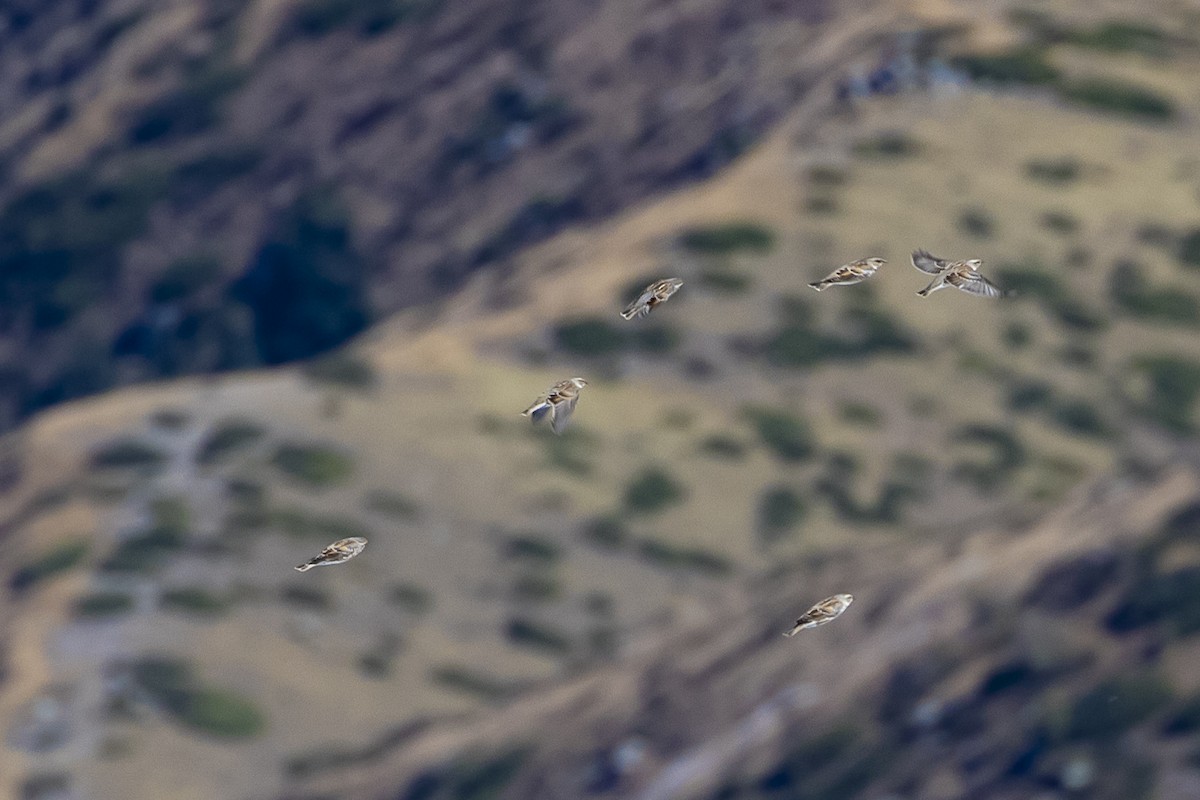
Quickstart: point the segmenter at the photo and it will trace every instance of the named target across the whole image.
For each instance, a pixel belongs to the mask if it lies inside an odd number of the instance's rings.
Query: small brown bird
[[[1000,297],[1005,293],[983,276],[978,270],[983,262],[979,259],[953,262],[938,258],[923,250],[917,250],[912,253],[912,263],[918,270],[938,276],[928,285],[916,294],[925,298],[932,293],[948,287],[957,288],[966,293],[988,298]]]
[[[802,630],[823,625],[835,619],[845,611],[854,600],[851,594],[838,594],[819,602],[797,619],[794,627],[783,635],[790,638]]]
[[[621,316],[627,320],[643,316],[649,313],[651,309],[667,300],[683,285],[683,280],[676,278],[666,278],[654,282],[645,288],[638,298],[628,305],[625,310],[621,312]]]
[[[878,269],[887,262],[884,258],[874,257],[855,261],[841,266],[820,281],[809,283],[808,285],[819,292],[830,286],[837,285],[848,285],[860,283],[875,274]]]
[[[349,537],[337,541],[326,547],[322,552],[305,563],[295,567],[296,571],[304,572],[314,567],[342,563],[360,554],[367,544],[367,539],[360,537]]]
[[[529,416],[534,424],[540,422],[548,413],[551,421],[551,428],[556,434],[561,433],[567,424],[578,400],[580,391],[589,383],[582,378],[577,377],[558,382],[521,414]]]

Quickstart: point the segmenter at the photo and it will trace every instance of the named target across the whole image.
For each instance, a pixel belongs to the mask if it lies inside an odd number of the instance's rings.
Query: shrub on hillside
[[[257,423],[247,419],[237,418],[228,418],[218,422],[199,445],[196,454],[196,463],[203,466],[218,463],[233,453],[258,441],[265,433],[265,429]]]
[[[651,514],[658,513],[673,505],[683,502],[687,494],[686,488],[677,482],[671,475],[661,468],[652,466],[644,468],[631,479],[626,488],[624,498],[625,506],[633,514]]]
[[[800,494],[792,488],[784,486],[777,486],[765,490],[758,501],[757,520],[760,539],[769,544],[789,534],[805,515],[807,510]]]
[[[681,233],[678,240],[681,247],[693,253],[705,255],[729,255],[741,252],[764,254],[768,252],[775,246],[775,234],[768,228],[758,223],[747,221],[738,221],[711,226],[690,228]]]
[[[1067,83],[1061,87],[1061,94],[1067,101],[1103,112],[1149,121],[1168,121],[1178,115],[1172,101],[1148,88],[1111,79],[1087,78]]]
[[[354,472],[354,464],[352,459],[347,453],[329,446],[313,444],[285,443],[276,450],[271,463],[288,476],[312,488],[324,488],[345,483]]]
[[[156,447],[136,439],[128,438],[112,441],[93,452],[90,458],[90,465],[95,469],[120,469],[153,470],[162,466],[167,459],[167,455]]]
[[[752,407],[745,410],[744,415],[757,432],[762,443],[779,459],[786,462],[801,462],[810,459],[815,451],[815,442],[808,425],[800,419],[785,411],[761,407]]]
[[[95,592],[78,597],[73,605],[73,612],[76,618],[88,620],[109,618],[127,613],[134,609],[134,598],[126,593],[118,592]]]
[[[79,538],[63,542],[51,548],[29,563],[17,569],[10,579],[10,588],[15,592],[26,591],[43,581],[75,567],[81,563],[89,552],[89,542],[85,539]]]
[[[970,54],[957,57],[952,61],[955,67],[966,72],[973,81],[1001,85],[1044,85],[1053,83],[1059,76],[1059,70],[1048,62],[1045,49],[1037,47],[1018,47],[1005,52],[986,54]]]
[[[1025,166],[1026,175],[1031,179],[1046,184],[1060,186],[1067,185],[1075,182],[1082,176],[1083,168],[1081,163],[1073,157],[1066,156],[1052,159],[1037,159],[1027,162]]]
[[[1180,356],[1162,355],[1147,355],[1135,358],[1132,366],[1135,371],[1144,375],[1148,382],[1148,392],[1141,404],[1141,412],[1169,430],[1188,433],[1194,429],[1194,406],[1200,394],[1200,363]]]
[[[1068,739],[1110,741],[1118,738],[1128,730],[1144,721],[1164,707],[1172,697],[1170,686],[1155,674],[1133,677],[1115,678],[1104,681],[1080,697],[1071,708],[1066,734]]]

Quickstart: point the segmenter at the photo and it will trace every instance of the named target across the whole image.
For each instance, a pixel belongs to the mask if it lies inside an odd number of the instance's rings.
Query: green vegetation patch
[[[167,454],[150,444],[133,438],[126,438],[113,441],[101,447],[92,453],[89,461],[93,469],[121,469],[154,470],[162,466],[167,459]]]
[[[995,217],[985,209],[978,207],[970,207],[961,211],[957,221],[957,227],[966,234],[978,239],[989,239],[995,234],[996,224]]]
[[[724,224],[702,227],[689,228],[679,235],[678,242],[681,247],[690,252],[703,255],[730,255],[743,252],[762,255],[771,251],[775,245],[775,235],[772,230],[760,224],[749,221],[732,221]]]
[[[767,543],[774,542],[791,532],[807,513],[807,508],[799,492],[787,486],[777,486],[766,489],[760,497],[757,512],[757,521],[760,538]]]
[[[636,328],[620,327],[609,321],[598,317],[574,317],[559,322],[554,329],[554,339],[559,350],[581,356],[596,357],[608,356],[624,352],[638,352],[646,354],[667,354],[677,346],[679,336],[673,328],[660,323],[643,324]]]
[[[1180,239],[1178,247],[1178,259],[1183,266],[1193,269],[1200,269],[1200,228],[1196,228],[1183,235]]]
[[[350,390],[369,391],[377,385],[378,379],[375,369],[369,360],[350,352],[339,352],[321,356],[305,364],[303,371],[304,376],[313,383]]]
[[[266,432],[263,426],[251,420],[239,418],[230,418],[219,421],[200,444],[196,453],[196,463],[203,466],[208,466],[221,462],[234,453],[251,445],[261,439]]]
[[[558,580],[551,575],[540,573],[527,573],[516,576],[513,580],[511,588],[513,599],[519,602],[543,603],[559,600],[563,594],[562,587]]]
[[[434,605],[434,598],[432,593],[423,587],[409,583],[394,585],[388,594],[389,602],[413,614],[425,614],[432,610]]]
[[[782,325],[764,344],[762,351],[768,362],[774,366],[797,369],[808,368],[823,363],[854,362],[884,354],[913,354],[918,348],[917,338],[895,318],[882,310],[868,306],[853,307],[845,310],[831,332],[816,328],[814,315],[800,313],[801,304],[792,302],[784,311]]]
[[[160,524],[122,540],[100,567],[103,571],[123,573],[151,573],[160,568],[170,556],[182,550],[186,543],[186,535],[184,531],[174,526]]]
[[[1177,113],[1173,101],[1146,87],[1106,78],[1086,78],[1066,83],[1060,89],[1061,96],[1066,100],[1077,105],[1107,113],[1145,121],[1169,121],[1176,117]]]
[[[81,596],[74,601],[72,609],[74,616],[79,619],[86,620],[109,618],[127,613],[134,609],[134,599],[131,595],[120,592],[96,592]]]
[[[700,452],[711,457],[728,461],[738,461],[744,459],[748,445],[742,440],[733,436],[717,433],[704,438],[699,445]]]
[[[1080,697],[1071,708],[1066,733],[1068,740],[1089,740],[1110,741],[1118,738],[1127,731],[1157,713],[1170,701],[1172,694],[1170,687],[1164,680],[1152,674],[1133,677],[1115,678],[1104,681]]]
[[[701,270],[697,278],[699,285],[710,291],[732,295],[743,294],[751,288],[753,280],[748,274],[734,270],[727,266],[719,266]]]
[[[955,431],[951,436],[951,441],[956,444],[988,453],[984,459],[960,460],[954,467],[955,476],[973,485],[981,491],[992,491],[1011,479],[1016,470],[1025,465],[1028,459],[1027,451],[1014,432],[998,426],[981,424],[968,424]]]
[[[1178,286],[1155,287],[1147,281],[1140,266],[1132,261],[1121,260],[1114,268],[1109,285],[1109,295],[1116,306],[1133,317],[1153,323],[1194,327],[1200,327],[1200,299]]]
[[[1170,54],[1169,38],[1162,30],[1143,23],[1121,20],[1109,20],[1091,29],[1066,31],[1065,41],[1075,46],[1111,53],[1135,53],[1155,57],[1162,57]]]
[[[325,612],[333,609],[334,603],[328,592],[313,585],[287,584],[280,589],[280,598],[284,603],[300,609],[316,612]]]
[[[401,796],[406,800],[496,800],[501,797],[527,758],[528,751],[522,747],[495,754],[460,754],[443,766],[420,773]]]
[[[915,157],[921,153],[923,149],[921,143],[905,132],[899,131],[884,131],[879,133],[860,139],[853,145],[853,151],[855,155],[862,158],[882,160],[886,159],[895,160]]]
[[[247,699],[233,691],[203,685],[195,677],[186,662],[171,658],[146,657],[131,665],[131,674],[134,680],[156,706],[171,717],[175,722],[187,728],[218,739],[244,739],[260,735],[265,730],[265,716]]]
[[[202,617],[221,617],[230,610],[231,602],[228,596],[217,594],[197,585],[164,590],[159,600],[159,605],[163,610]]]
[[[415,521],[421,517],[421,506],[412,498],[398,491],[380,489],[371,491],[365,496],[364,504],[370,511],[402,521]]]
[[[627,527],[618,515],[612,514],[593,518],[584,525],[581,531],[581,536],[590,544],[602,550],[617,550],[624,546],[629,540],[629,532]]]
[[[661,467],[650,466],[644,468],[631,479],[625,490],[624,501],[626,507],[632,514],[652,514],[661,512],[669,507],[684,502],[688,490]]]
[[[1133,359],[1133,370],[1145,377],[1148,384],[1147,391],[1140,405],[1141,413],[1171,431],[1186,433],[1194,430],[1194,407],[1200,392],[1200,362],[1174,355],[1145,355]]]
[[[339,449],[326,445],[294,443],[285,443],[278,448],[270,462],[283,473],[301,483],[313,488],[325,488],[346,483],[354,472],[354,462],[350,455]]]
[[[1041,159],[1032,160],[1025,165],[1025,172],[1030,179],[1053,186],[1063,186],[1071,184],[1082,178],[1083,166],[1076,158],[1067,156],[1057,158]]]
[[[776,457],[785,462],[796,463],[809,460],[815,454],[815,442],[809,426],[802,420],[784,410],[761,407],[749,407],[744,412],[744,416],[756,431],[761,441]]]
[[[516,645],[540,651],[551,656],[560,657],[570,653],[572,647],[569,636],[548,625],[526,618],[514,618],[506,624],[505,637]]]
[[[1030,46],[1022,46],[1003,52],[983,54],[969,54],[956,57],[952,62],[955,67],[966,72],[973,81],[1007,86],[1022,85],[1048,85],[1059,79],[1060,71],[1047,61],[1045,48]]]
[[[17,569],[10,579],[10,586],[13,591],[18,592],[29,590],[37,584],[78,566],[86,557],[90,548],[88,540],[84,538],[75,538],[61,543],[43,553],[31,562]]]
[[[525,534],[511,537],[506,543],[504,549],[505,558],[527,561],[548,566],[556,563],[562,558],[562,548],[553,540],[537,534]]]
[[[638,555],[644,560],[660,568],[688,571],[715,578],[725,577],[733,573],[735,567],[730,560],[723,556],[698,547],[676,546],[658,539],[646,538],[638,542]]]
[[[472,695],[486,701],[497,701],[509,698],[518,691],[518,687],[510,681],[503,680],[471,667],[458,664],[441,664],[430,669],[429,678],[434,684],[460,693]]]

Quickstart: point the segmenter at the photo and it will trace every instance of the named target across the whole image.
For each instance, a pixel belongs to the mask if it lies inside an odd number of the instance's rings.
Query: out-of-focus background
[[[0,794],[22,800],[604,800],[1193,800],[1200,795],[1200,47],[1197,2],[898,0],[6,0],[0,25]],[[916,298],[927,279],[907,263],[917,246],[947,258],[975,258],[1012,296],[993,303],[952,291]],[[533,428],[518,413],[551,383],[576,374],[590,380],[566,435]],[[838,591],[857,597],[841,620],[789,640],[780,635],[808,605]],[[804,284],[867,255],[890,262],[869,283],[815,294]],[[650,278],[682,277],[682,291],[642,321],[616,315]],[[361,558],[301,575],[291,567],[347,534],[370,539]]]

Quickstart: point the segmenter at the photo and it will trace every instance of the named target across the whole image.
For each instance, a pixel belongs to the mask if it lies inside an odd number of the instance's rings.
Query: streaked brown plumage
[[[316,566],[328,565],[342,563],[360,554],[368,543],[364,537],[349,537],[337,541],[329,545],[318,555],[303,564],[294,567],[297,571],[304,572]]]
[[[848,285],[860,283],[875,274],[878,269],[887,262],[883,258],[874,257],[862,259],[843,265],[821,280],[807,284],[818,292],[830,286],[837,285]]]
[[[988,298],[995,298],[1004,295],[1002,290],[982,275],[978,270],[983,262],[979,258],[962,261],[950,261],[938,258],[923,250],[917,250],[912,253],[912,264],[919,270],[936,276],[934,280],[916,294],[925,297],[932,293],[948,287],[954,287],[966,293]]]
[[[557,383],[525,410],[522,415],[529,416],[534,424],[540,421],[548,414],[550,418],[552,431],[560,434],[567,424],[578,400],[581,389],[589,383],[581,378],[575,377]]]
[[[627,320],[643,316],[649,313],[651,309],[667,300],[684,284],[680,278],[666,278],[654,282],[645,288],[638,298],[631,303],[621,312],[621,316]]]
[[[802,630],[826,624],[841,615],[853,601],[853,596],[849,594],[837,594],[819,602],[798,618],[793,628],[782,635],[790,638]]]

